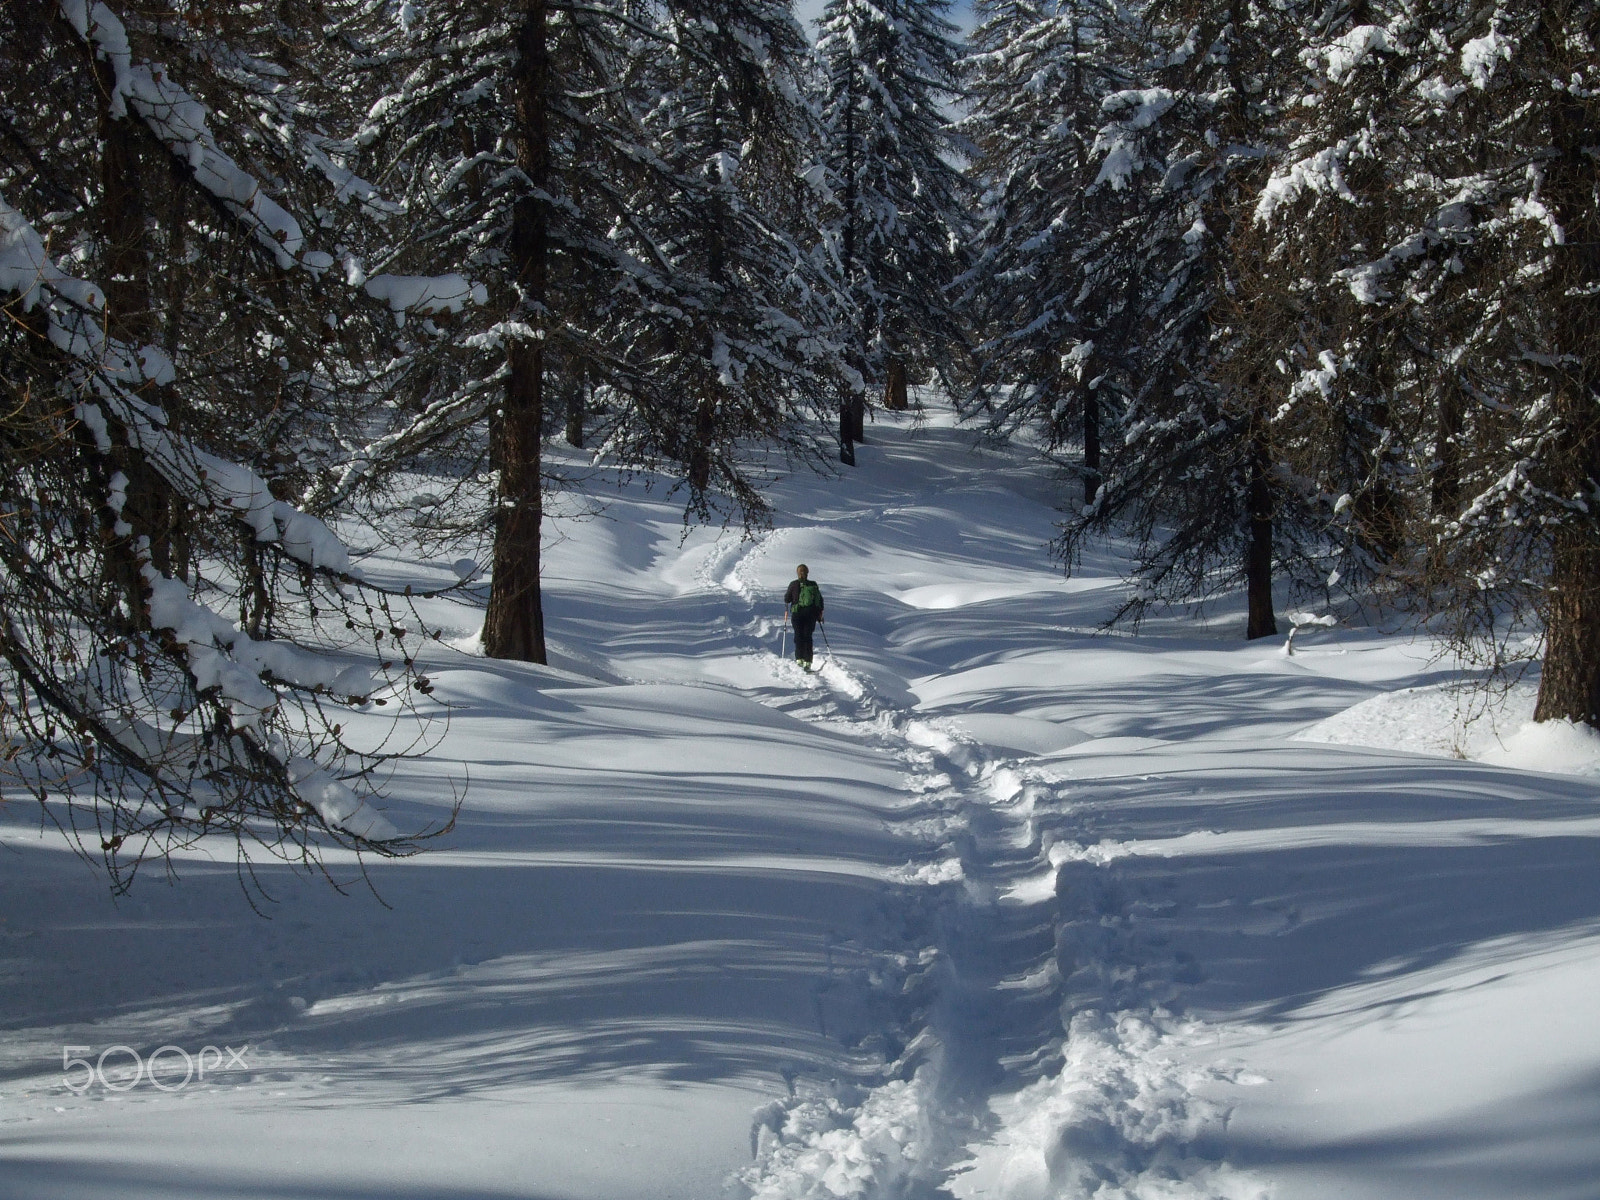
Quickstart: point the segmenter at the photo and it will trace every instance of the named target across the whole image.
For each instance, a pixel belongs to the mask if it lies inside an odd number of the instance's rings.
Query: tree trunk
[[[109,64],[96,62],[95,67],[100,84],[101,194],[97,220],[103,258],[106,301],[105,327],[110,336],[137,348],[155,341],[156,325],[150,274],[152,255],[142,172],[140,131],[132,116],[113,117],[108,103],[116,78]],[[171,531],[176,500],[168,482],[151,466],[147,455],[119,450],[112,453],[117,466],[129,480],[121,517],[134,531],[134,538],[147,538],[150,563],[164,575],[172,574]],[[134,612],[144,604],[145,586],[132,548],[114,567],[128,593]],[[159,403],[168,398],[150,393],[145,399]]]
[[[540,587],[542,505],[541,465],[544,371],[542,343],[521,338],[510,344],[505,402],[491,434],[491,459],[498,472],[491,589],[482,638],[488,656],[543,664],[547,661]],[[516,117],[515,140],[518,163],[531,189],[544,190],[549,174],[547,95],[549,84],[545,0],[519,0],[521,18],[514,81]],[[510,245],[524,314],[545,301],[548,235],[543,203],[532,194],[524,194],[514,205]]]
[[[190,181],[176,159],[168,157],[169,177],[177,183],[165,215],[168,234],[165,256],[166,292],[164,300],[165,313],[159,315],[160,333],[167,356],[174,363],[178,362],[183,337],[190,269],[188,261],[188,204]],[[193,564],[193,551],[188,510],[175,495],[169,507],[170,559],[172,575],[188,580]],[[158,314],[152,310],[152,329],[157,324]]]
[[[1462,430],[1463,405],[1461,388],[1455,379],[1445,381],[1438,393],[1435,430],[1435,464],[1430,482],[1429,505],[1433,516],[1448,516],[1455,513],[1460,503],[1460,448],[1458,440]]]
[[[729,278],[726,265],[728,237],[724,218],[723,197],[718,193],[724,185],[711,159],[724,150],[722,112],[728,100],[721,80],[713,82],[708,103],[710,152],[703,169],[713,197],[700,208],[702,234],[705,240],[708,276],[721,304],[738,282]],[[705,377],[696,406],[688,462],[688,479],[697,504],[710,487],[713,462],[713,445],[719,421],[721,379],[725,369],[718,364],[717,335],[707,330],[702,347]]]
[[[1555,539],[1549,601],[1546,614],[1546,646],[1534,721],[1566,719],[1600,727],[1600,546],[1588,530],[1576,527],[1561,531]]]
[[[106,96],[116,81],[108,64],[96,64],[102,87],[100,110],[101,158],[101,200],[97,220],[104,260],[106,304],[105,322],[110,335],[137,346],[151,339],[153,331],[152,291],[150,281],[150,251],[138,139],[132,116],[112,117]]]
[[[857,184],[858,162],[855,122],[855,83],[853,54],[847,70],[845,116],[845,188],[843,246],[843,274],[847,287],[854,284],[856,250],[855,241],[857,209]]]
[[[908,409],[907,374],[904,362],[899,359],[891,359],[888,365],[888,373],[885,391],[884,408],[889,411],[904,411]]]
[[[1247,640],[1274,635],[1278,632],[1273,609],[1272,581],[1273,565],[1273,536],[1271,496],[1267,480],[1268,460],[1266,449],[1258,432],[1253,434],[1250,461],[1250,481],[1247,496],[1250,533],[1246,565],[1248,611]]]
[[[574,448],[583,448],[586,411],[586,384],[580,373],[574,372],[575,377],[572,381],[566,398],[565,436],[567,443]]]
[[[694,439],[691,448],[688,473],[689,482],[696,493],[703,493],[709,488],[711,480],[711,447],[716,425],[716,404],[714,396],[708,393],[702,396],[697,405],[695,415]]]
[[[1593,496],[1600,479],[1600,368],[1590,296],[1600,281],[1600,210],[1593,192],[1593,103],[1576,91],[1549,94],[1551,140],[1557,156],[1545,166],[1545,184],[1540,193],[1567,235],[1553,253],[1556,269],[1550,281],[1554,348],[1565,361],[1551,367],[1555,409],[1560,429],[1557,475],[1563,496]],[[1600,513],[1570,513],[1553,534],[1546,604],[1546,649],[1534,720],[1571,719],[1600,728]],[[1563,74],[1570,65],[1582,18],[1579,11],[1547,2],[1541,9],[1540,33],[1548,59]]]
[[[1084,485],[1084,502],[1086,506],[1093,504],[1101,482],[1100,416],[1097,395],[1093,389],[1084,392],[1082,429],[1084,453],[1083,481]]]
[[[844,143],[844,164],[845,186],[842,270],[846,286],[853,289],[856,285],[857,261],[856,228],[857,224],[859,156],[858,137],[856,127],[856,81],[853,51],[846,69],[846,89]],[[854,442],[864,439],[864,401],[859,395],[852,395],[841,402],[839,435],[841,463],[855,466]],[[858,349],[864,354],[867,343],[864,322],[858,321],[856,332]]]

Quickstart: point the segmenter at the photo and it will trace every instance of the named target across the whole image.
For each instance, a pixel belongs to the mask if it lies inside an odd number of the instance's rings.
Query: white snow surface
[[[226,846],[199,846],[116,902],[21,795],[0,806],[0,1197],[611,1200],[721,1197],[1060,1200],[1591,1197],[1599,1180],[1600,805],[1593,734],[1567,725],[1526,728],[1531,684],[1501,695],[1464,691],[1427,642],[1305,621],[1294,648],[1243,641],[1243,605],[1147,622],[1137,637],[1098,631],[1123,594],[1115,544],[1063,580],[1048,564],[1057,493],[1026,453],[979,443],[935,411],[923,426],[880,418],[841,477],[782,476],[772,486],[776,528],[754,538],[680,527],[680,499],[632,480],[596,519],[553,521],[544,577],[552,666],[495,662],[472,652],[485,592],[421,601],[441,637],[424,660],[440,725],[389,780],[386,818],[407,829],[444,816],[466,786],[457,827],[424,855],[398,862],[329,861],[350,895],[263,864],[269,920],[250,912]],[[782,589],[803,560],[828,598],[815,675],[779,657]],[[368,577],[432,586],[474,576],[476,563],[425,559],[399,545],[362,561]],[[381,736],[377,713],[353,718],[347,737]],[[201,618],[190,644],[234,636]]]
[[[1469,684],[1439,684],[1380,694],[1320,722],[1297,735],[1301,740],[1374,747],[1473,760],[1504,766],[1569,775],[1600,776],[1600,731],[1566,720],[1533,722],[1537,687],[1525,681],[1503,691],[1485,691]]]

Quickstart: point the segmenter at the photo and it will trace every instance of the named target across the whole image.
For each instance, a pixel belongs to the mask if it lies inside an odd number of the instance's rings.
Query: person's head
[[[808,566],[804,564],[800,564],[797,568],[797,577],[802,580],[808,579],[809,570]]]

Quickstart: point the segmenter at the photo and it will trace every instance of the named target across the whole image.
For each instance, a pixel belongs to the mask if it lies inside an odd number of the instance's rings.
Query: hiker
[[[790,583],[784,597],[787,617],[794,630],[795,638],[795,659],[806,670],[810,671],[813,655],[813,638],[816,625],[823,621],[824,602],[819,585],[809,579],[809,568],[804,564],[797,566],[797,578]]]

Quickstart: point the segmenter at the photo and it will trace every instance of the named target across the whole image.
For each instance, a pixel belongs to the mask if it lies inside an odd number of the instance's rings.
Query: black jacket
[[[798,578],[791,581],[785,594],[784,603],[792,609],[798,599],[799,591],[802,581]],[[820,616],[824,607],[820,585],[816,585],[819,602],[816,611],[816,615]]]

